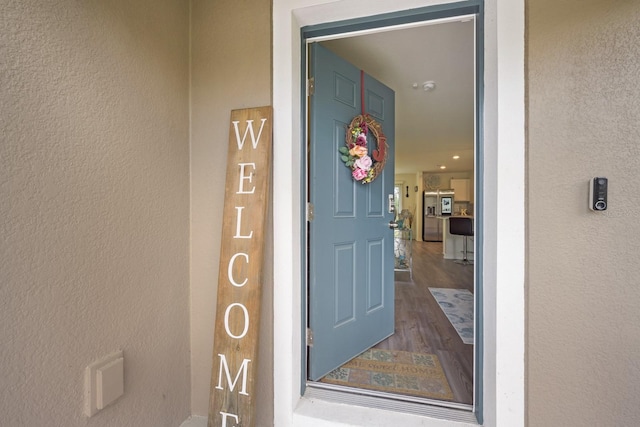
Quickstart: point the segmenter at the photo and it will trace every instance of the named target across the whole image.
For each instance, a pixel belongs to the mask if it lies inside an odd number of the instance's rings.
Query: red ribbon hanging
[[[365,98],[364,79],[364,71],[360,69],[360,77],[361,83],[360,87],[361,91],[361,107],[362,115],[365,115]]]
[[[380,162],[385,159],[386,143],[386,137],[381,136],[378,142],[378,149],[374,149],[372,152],[372,156],[375,161]],[[360,77],[361,83],[360,87],[361,93],[361,109],[363,118],[366,115],[365,110],[365,82],[364,84],[365,75],[364,70],[360,70]]]

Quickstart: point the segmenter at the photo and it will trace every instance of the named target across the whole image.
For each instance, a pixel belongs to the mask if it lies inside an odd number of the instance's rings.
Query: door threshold
[[[472,405],[430,399],[396,394],[330,384],[308,381],[304,396],[305,398],[322,400],[332,402],[393,411],[454,421],[477,424],[477,420],[473,411]]]

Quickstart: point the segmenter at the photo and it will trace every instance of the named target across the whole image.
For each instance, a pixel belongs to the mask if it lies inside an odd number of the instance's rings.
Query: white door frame
[[[485,8],[484,173],[485,217],[484,264],[484,320],[483,331],[485,343],[483,386],[485,426],[524,426],[524,244],[525,240],[524,183],[524,0],[486,0]],[[311,400],[300,397],[302,329],[301,290],[299,285],[304,273],[304,254],[300,253],[300,243],[304,230],[302,203],[304,170],[301,164],[301,134],[300,27],[451,2],[432,0],[345,0],[338,2],[323,0],[274,0],[273,11],[274,197],[274,395],[275,425],[279,427],[308,426],[373,426],[394,425],[417,426],[453,426],[453,422],[432,418]]]

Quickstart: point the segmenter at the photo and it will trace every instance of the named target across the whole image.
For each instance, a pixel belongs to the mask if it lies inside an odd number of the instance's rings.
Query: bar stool
[[[455,262],[466,265],[473,264],[473,261],[469,261],[467,255],[467,244],[468,244],[467,240],[469,236],[474,236],[473,222],[473,218],[461,216],[453,216],[449,218],[449,233],[452,235],[457,235],[464,236],[463,247],[463,260],[456,260]]]

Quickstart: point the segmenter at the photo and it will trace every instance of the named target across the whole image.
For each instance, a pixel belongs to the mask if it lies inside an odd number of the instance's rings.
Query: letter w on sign
[[[271,166],[272,136],[272,108],[269,106],[231,111],[222,233],[215,326],[208,427],[255,427],[255,407],[260,308],[263,274],[263,259]]]

